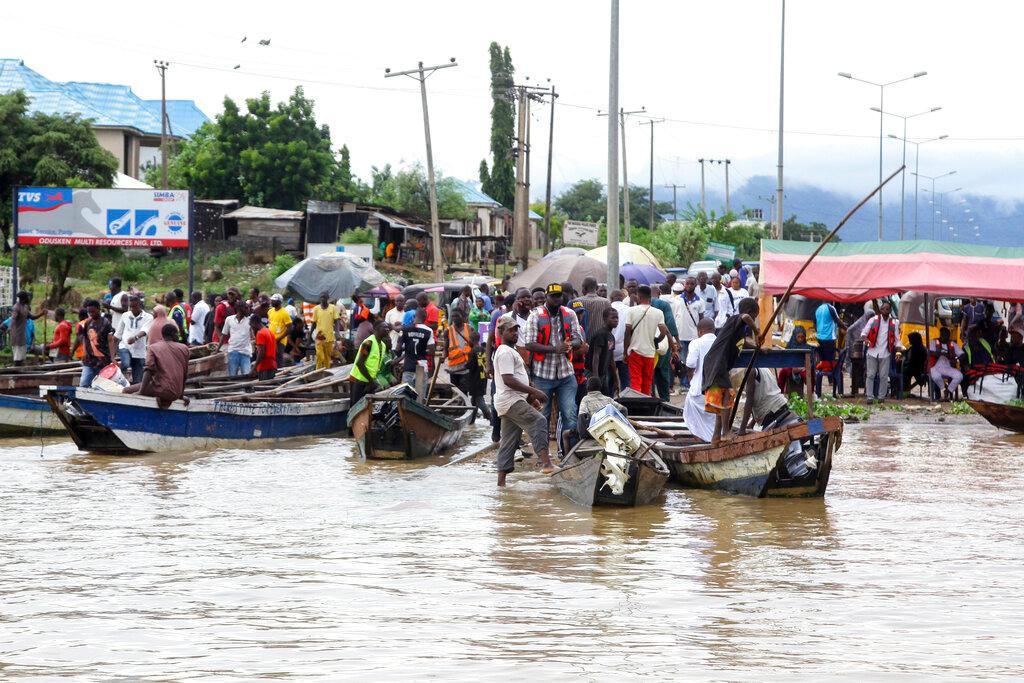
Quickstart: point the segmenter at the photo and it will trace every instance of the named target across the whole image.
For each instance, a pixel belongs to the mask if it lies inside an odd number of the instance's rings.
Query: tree
[[[371,203],[389,206],[400,212],[412,215],[425,220],[430,220],[429,187],[424,168],[418,163],[394,173],[388,164],[382,168],[372,167],[371,175],[372,181],[368,191],[368,198]],[[454,180],[436,173],[436,187],[439,218],[452,219],[466,219],[469,213],[465,201]]]
[[[185,142],[169,163],[169,183],[174,187],[190,188],[199,197],[238,198],[245,203],[285,209],[302,209],[306,200],[324,190],[342,196],[350,188],[345,186],[343,163],[348,150],[343,148],[341,161],[332,152],[329,128],[316,124],[313,101],[305,97],[301,86],[287,100],[272,107],[269,92],[246,100],[246,112],[242,113],[232,98],[224,98],[224,110],[213,123],[202,126],[194,136]]]
[[[789,240],[821,242],[830,231],[828,227],[823,223],[819,222],[812,222],[808,224],[804,224],[797,221],[796,215],[792,215],[783,222],[782,239]],[[832,241],[839,241],[838,235]]]
[[[490,146],[491,154],[491,167],[489,172],[486,159],[481,161],[480,170],[480,179],[483,191],[507,208],[513,208],[515,193],[515,169],[510,152],[513,139],[516,135],[515,116],[512,95],[514,69],[508,47],[502,48],[496,41],[489,45],[490,59],[492,101]]]
[[[28,113],[29,100],[21,90],[0,96],[0,212],[4,236],[10,236],[11,188],[20,185],[79,187],[111,187],[118,167],[118,159],[100,146],[88,122],[75,114],[58,114]],[[53,284],[48,299],[52,304],[59,303],[67,293],[66,280],[76,259],[86,253],[99,257],[117,253],[118,249],[48,246],[35,246],[22,251],[21,271],[23,279],[30,280],[47,271]]]
[[[554,199],[554,206],[573,220],[592,221],[605,221],[607,206],[607,196],[604,191],[604,185],[597,178],[578,181]]]
[[[635,185],[630,185],[630,221],[634,227],[650,228],[649,221],[649,201],[648,197],[649,191],[647,187]],[[671,202],[655,202],[655,226],[662,222],[659,214],[670,212],[672,208]],[[620,221],[624,215],[622,208],[624,204],[624,192],[620,190]]]
[[[550,230],[547,237],[549,245],[553,248],[558,248],[554,245],[563,246],[562,240],[564,223],[567,217],[552,206],[550,225]],[[546,217],[545,208],[545,203],[540,201],[530,204],[530,210],[545,218]],[[539,223],[543,226],[543,220]]]

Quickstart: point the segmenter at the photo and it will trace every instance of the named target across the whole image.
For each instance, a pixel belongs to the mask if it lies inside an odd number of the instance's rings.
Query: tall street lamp
[[[887,112],[875,107],[869,108],[883,115],[889,115],[903,120],[903,133],[902,138],[897,138],[903,140],[902,151],[902,158],[903,170],[901,173],[901,192],[900,215],[900,224],[899,239],[904,240],[905,194],[906,157],[907,129],[907,120],[940,110],[942,107],[934,107],[928,110],[909,115],[902,115],[891,112]],[[895,137],[891,135],[888,137]]]
[[[935,228],[935,215],[942,216],[942,203],[944,195],[961,191],[963,188],[959,187],[941,192],[936,192],[934,189],[934,183],[936,179],[954,174],[955,170],[932,179],[924,175],[920,176],[931,180],[933,188],[930,190],[932,197],[932,206],[935,206],[934,201],[937,196],[938,198],[938,210],[933,210],[932,219],[932,239],[935,239],[934,226]],[[946,222],[944,219],[942,222]],[[928,192],[927,188],[925,191]]]
[[[927,71],[920,71],[906,77],[885,83],[878,83],[858,78],[847,72],[839,72],[838,76],[880,88],[880,97],[879,110],[884,110],[884,91],[886,87],[927,75]],[[880,112],[879,147],[879,186],[883,180],[883,168],[884,117]],[[881,187],[878,192],[879,203],[878,208],[878,241],[883,240],[883,203]]]
[[[921,145],[932,142],[942,140],[948,138],[948,135],[944,134],[937,137],[924,140],[917,142],[904,139],[906,143],[915,145],[915,172],[912,173],[915,177],[915,200],[914,223],[914,238],[918,240],[918,202],[919,180],[918,169],[919,171],[919,149]],[[897,137],[890,134],[891,138]]]

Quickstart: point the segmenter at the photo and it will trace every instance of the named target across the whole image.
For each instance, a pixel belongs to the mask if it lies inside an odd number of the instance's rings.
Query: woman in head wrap
[[[779,388],[787,397],[791,393],[796,393],[802,395],[805,378],[805,370],[801,368],[784,368],[779,370],[778,379]],[[792,333],[786,345],[787,350],[811,349],[812,348],[807,342],[807,337],[805,327],[797,325],[793,329]]]

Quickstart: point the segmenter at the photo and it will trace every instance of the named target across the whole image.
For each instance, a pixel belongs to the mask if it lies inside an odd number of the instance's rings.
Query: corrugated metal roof
[[[498,202],[469,182],[456,179],[452,179],[456,187],[460,192],[467,205],[500,206]]]
[[[304,216],[303,212],[299,211],[284,210],[246,205],[234,211],[224,215],[223,218],[246,219],[277,220],[301,220]]]
[[[103,83],[73,82],[62,83],[49,80],[25,65],[21,59],[0,59],[0,93],[23,89],[31,100],[29,110],[50,114],[78,113],[98,126],[133,128],[149,135],[161,134],[160,101],[156,101],[154,113],[151,103],[138,97],[129,86]],[[188,137],[203,123],[209,120],[191,100],[168,100],[168,115],[173,135]]]

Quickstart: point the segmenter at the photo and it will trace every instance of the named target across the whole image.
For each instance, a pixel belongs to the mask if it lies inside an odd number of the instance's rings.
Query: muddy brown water
[[[659,505],[638,509],[580,509],[563,498],[538,474],[517,473],[509,490],[496,491],[491,463],[361,463],[345,439],[321,439],[280,449],[119,458],[84,455],[64,441],[4,441],[0,458],[0,679],[22,677],[145,680],[292,678],[299,680],[506,680],[517,675],[539,680],[634,678],[755,679],[901,677],[1019,677],[1024,670],[1024,441],[982,426],[849,426],[825,500],[759,500],[670,488]],[[480,429],[469,438],[470,446],[488,438]]]

